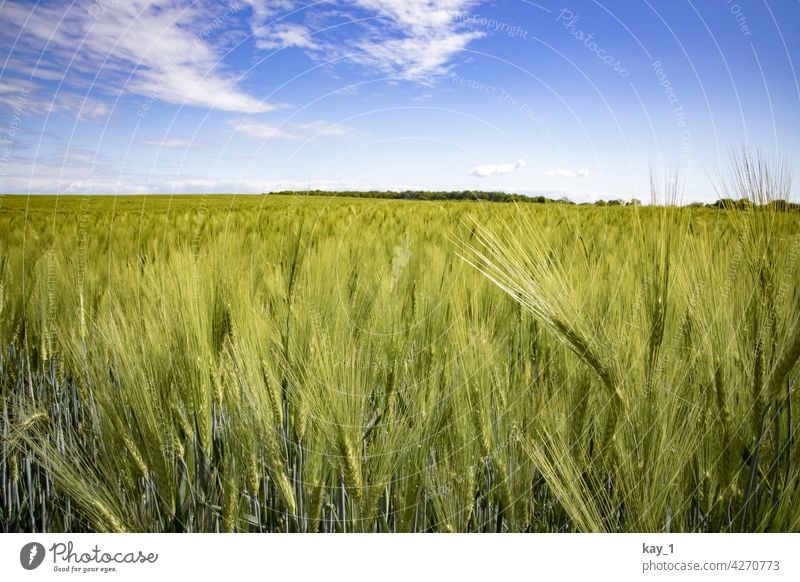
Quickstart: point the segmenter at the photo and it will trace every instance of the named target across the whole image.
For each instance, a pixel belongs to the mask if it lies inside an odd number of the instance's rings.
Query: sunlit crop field
[[[386,200],[304,196],[5,197],[0,202],[0,387],[2,446],[0,461],[0,529],[7,531],[205,531],[336,532],[800,531],[800,396],[800,214],[765,210]]]

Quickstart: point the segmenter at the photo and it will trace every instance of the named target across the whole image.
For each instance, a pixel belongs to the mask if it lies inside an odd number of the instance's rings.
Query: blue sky
[[[108,193],[260,192],[287,189],[476,189],[565,195],[577,201],[649,196],[650,172],[664,177],[678,169],[685,201],[714,199],[718,172],[727,168],[730,152],[746,145],[785,159],[795,171],[800,163],[800,0],[619,0],[609,1],[336,0],[310,3],[291,0],[235,0],[231,2],[99,0],[92,2],[0,2],[0,193]]]

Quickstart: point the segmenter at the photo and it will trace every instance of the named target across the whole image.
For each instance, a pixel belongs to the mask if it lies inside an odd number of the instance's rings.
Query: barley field
[[[733,174],[734,197],[753,201],[745,209],[389,200],[335,196],[6,196],[0,199],[0,500],[0,530],[14,532],[132,531],[367,532],[657,532],[800,531],[800,365],[800,214],[762,204],[785,193],[783,178],[746,165]]]

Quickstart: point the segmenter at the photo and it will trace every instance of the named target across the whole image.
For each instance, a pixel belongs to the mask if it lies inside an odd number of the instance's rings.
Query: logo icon
[[[42,544],[35,542],[30,542],[23,546],[20,552],[20,562],[23,568],[27,570],[33,570],[39,567],[42,563],[45,557],[45,549]]]

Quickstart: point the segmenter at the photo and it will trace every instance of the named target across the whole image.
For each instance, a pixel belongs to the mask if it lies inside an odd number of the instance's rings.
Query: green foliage
[[[494,191],[413,191],[409,190],[403,191],[349,191],[335,192],[323,190],[310,190],[306,191],[291,191],[268,194],[270,196],[306,196],[348,198],[363,198],[432,201],[474,201],[536,203],[561,202],[567,199],[556,201],[541,195],[531,196]]]

